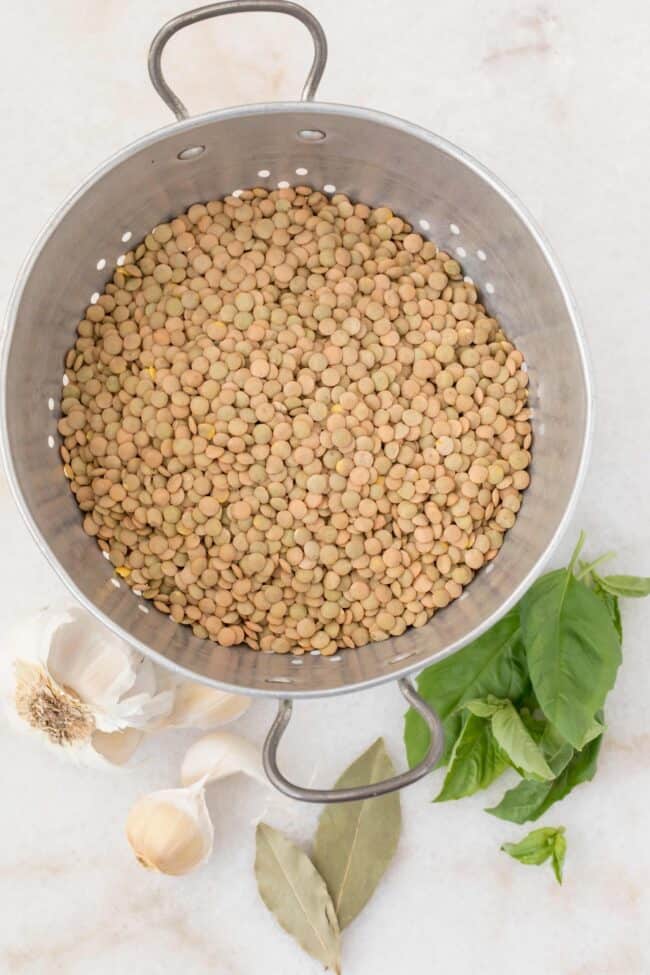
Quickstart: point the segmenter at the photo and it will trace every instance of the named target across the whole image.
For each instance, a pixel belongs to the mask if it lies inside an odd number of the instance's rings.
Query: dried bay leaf
[[[259,893],[266,906],[274,915],[279,923],[299,944],[309,954],[338,975],[340,971],[340,931],[334,907],[325,882],[305,853],[287,839],[283,834],[264,823],[259,823],[256,832],[256,848],[255,871]]]
[[[368,902],[395,853],[401,828],[401,816],[399,796],[396,791],[381,797],[355,802],[328,805],[321,815],[315,840],[313,855],[314,863],[326,882],[342,929],[350,923]],[[335,784],[338,789],[375,783],[396,774],[382,738],[378,738],[343,774]]]

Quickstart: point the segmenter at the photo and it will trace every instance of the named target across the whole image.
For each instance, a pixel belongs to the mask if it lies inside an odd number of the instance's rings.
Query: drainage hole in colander
[[[466,256],[466,249],[461,246],[460,246],[456,248],[456,254],[461,258],[465,258]]]
[[[302,666],[303,664],[303,660],[301,659],[293,659],[290,663],[294,666]]]
[[[145,614],[149,614],[149,608],[143,604],[139,604],[138,607],[139,611],[140,611]]]
[[[195,146],[188,147],[178,153],[177,158],[182,161],[190,160],[198,157],[205,152],[205,145],[197,145]]]
[[[463,279],[465,283],[467,283],[473,285],[474,281],[472,277],[467,275],[463,277]]]
[[[69,384],[69,380],[67,374],[64,373],[62,379],[62,384],[63,386],[67,386]]]
[[[313,142],[323,141],[326,137],[326,134],[321,130],[302,129],[297,132],[297,136],[304,141]]]
[[[55,405],[55,401],[51,396],[48,400],[48,410],[53,411]]]
[[[339,662],[343,659],[342,658],[341,656],[337,654],[338,655],[327,656],[329,657],[323,658],[331,662]]]
[[[478,249],[476,253],[478,258],[482,261],[486,261],[487,257],[486,253],[482,249]]]
[[[132,232],[130,230],[126,230],[121,236],[121,241],[125,243],[129,241],[130,240],[132,236]]]
[[[460,233],[460,228],[454,223],[450,223],[449,226],[450,232],[455,235],[461,234]]]
[[[313,650],[311,650],[310,653],[312,655],[321,655],[319,650],[315,649]]]
[[[419,225],[422,230],[427,231],[430,229],[430,224],[428,220],[424,219],[420,219],[419,221]]]
[[[234,190],[231,195],[236,198],[240,197],[243,191],[243,190],[239,188],[235,190]]]
[[[269,677],[265,678],[265,682],[271,684],[275,683],[284,684],[291,684],[296,683],[294,679],[290,677],[278,676],[280,677]]]
[[[261,178],[266,178],[270,176],[270,171],[267,169],[262,169],[257,172],[257,176]]]
[[[284,189],[288,188],[291,184],[287,181],[285,180],[281,180],[277,183],[277,187],[280,189]]]
[[[332,184],[328,183],[323,186],[323,191],[328,194],[332,194],[336,192],[336,186]]]
[[[308,173],[308,169],[304,167],[298,167],[295,171],[296,175],[303,176],[307,175]]]
[[[123,266],[125,262],[126,258],[126,254],[123,254],[119,255],[116,262],[117,266]]]
[[[106,267],[106,263],[107,263],[105,258],[101,258],[103,259],[98,260],[96,264],[97,271],[98,270],[102,270]]]
[[[120,588],[120,583],[116,578],[112,577],[110,581],[113,586],[118,589]]]
[[[485,287],[486,292],[490,294],[494,294],[495,293],[495,289],[494,285],[490,282],[486,282]]]
[[[91,295],[90,300],[90,304],[94,304],[98,302],[100,296],[99,292],[95,292]]]
[[[398,663],[411,657],[415,655],[415,651],[409,651],[393,656],[389,661],[390,664]]]
[[[55,447],[55,441],[53,436],[49,435],[47,439],[48,447],[51,449]]]

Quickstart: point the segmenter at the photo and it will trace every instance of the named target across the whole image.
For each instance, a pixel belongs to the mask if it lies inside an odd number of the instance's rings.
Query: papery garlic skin
[[[174,691],[157,689],[154,666],[79,607],[70,607],[61,612],[43,611],[25,620],[18,621],[0,644],[0,691],[7,705],[7,713],[13,724],[21,730],[33,733],[60,755],[65,755],[85,764],[120,765],[128,759],[139,743],[143,730],[166,716],[173,707]]]
[[[189,788],[163,790],[149,794],[136,802],[129,814],[126,827],[127,837],[139,863],[147,868],[169,875],[177,876],[188,873],[206,861],[212,852],[214,832],[204,797],[204,784],[201,782]]]
[[[189,681],[184,681],[176,686],[173,710],[161,723],[161,727],[194,728],[206,731],[234,721],[245,713],[252,703],[252,699],[243,695],[233,694],[201,684]]]
[[[229,732],[218,731],[206,735],[191,745],[183,760],[181,770],[181,781],[186,787],[201,781],[208,783],[241,772],[267,785],[269,784],[263,768],[260,750],[247,739]]]

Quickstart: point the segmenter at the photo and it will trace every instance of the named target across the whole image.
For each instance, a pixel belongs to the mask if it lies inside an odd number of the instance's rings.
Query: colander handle
[[[301,100],[313,100],[327,62],[327,40],[321,25],[313,14],[300,5],[289,0],[226,0],[191,10],[172,18],[158,31],[151,44],[148,57],[148,70],[154,88],[179,121],[186,119],[190,116],[187,108],[170,87],[163,76],[161,61],[164,48],[171,37],[178,31],[185,27],[201,21],[233,13],[266,11],[287,14],[297,19],[307,27],[312,37],[314,48],[314,57],[301,96]]]
[[[279,771],[277,760],[278,746],[290,720],[292,711],[292,700],[280,699],[277,715],[265,741],[263,751],[263,763],[268,778],[277,789],[289,797],[302,801],[316,803],[335,803],[357,801],[380,796],[403,788],[417,781],[434,768],[443,752],[444,734],[441,721],[437,714],[420,696],[408,680],[402,677],[397,683],[407,702],[425,721],[430,733],[430,744],[425,757],[410,770],[373,784],[343,789],[313,789],[294,784]]]

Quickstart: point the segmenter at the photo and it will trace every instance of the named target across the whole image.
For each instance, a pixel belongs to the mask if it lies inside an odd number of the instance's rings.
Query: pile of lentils
[[[479,300],[477,290],[456,261],[385,206],[374,208],[301,186],[270,191],[260,187],[189,208],[186,213],[158,226],[121,260],[99,299],[88,307],[67,357],[59,426],[64,469],[83,515],[83,524],[129,586],[195,634],[227,647],[244,643],[257,650],[299,654],[316,649],[325,655],[403,634],[409,626],[419,627],[460,595],[480,568],[496,556],[517,515],[529,477],[531,430],[524,359]]]

